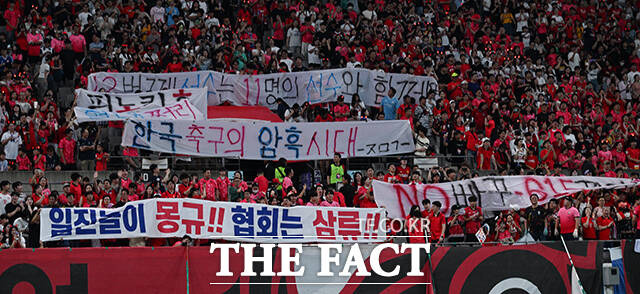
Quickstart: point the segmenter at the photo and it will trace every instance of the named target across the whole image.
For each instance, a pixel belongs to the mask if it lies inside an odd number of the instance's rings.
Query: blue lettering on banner
[[[135,134],[132,139],[132,147],[137,148],[141,148],[148,149],[151,147],[148,145],[142,144],[138,142],[138,138],[144,139],[147,133],[146,128],[142,123],[136,122],[134,121],[135,126],[134,127]],[[148,139],[147,142],[149,142]]]
[[[231,218],[234,224],[234,236],[251,238],[252,240],[255,236],[254,231],[254,208],[252,207],[243,208],[240,204],[231,209],[232,214]]]
[[[96,211],[84,208],[82,209],[74,209],[73,212],[76,216],[76,219],[73,225],[75,229],[75,233],[78,235],[92,235],[96,234],[96,228],[81,228],[84,226],[88,226],[96,224]],[[84,216],[89,213],[89,220]]]
[[[292,234],[291,230],[301,230],[303,227],[300,216],[289,216],[289,209],[283,209],[283,210],[280,234],[284,239],[302,239],[304,238],[302,233],[298,234]]]
[[[320,73],[320,77],[318,82],[314,81],[313,76],[313,74],[310,74],[308,83],[305,89],[306,89],[307,95],[307,101],[311,104],[313,104],[321,101],[321,99],[317,99],[311,100],[311,95],[312,91],[317,92],[319,97],[322,97],[322,79],[323,75],[324,74]]]
[[[258,217],[256,222],[258,227],[257,236],[269,236],[277,238],[278,232],[277,227],[278,229],[278,216],[279,212],[278,208],[274,207],[261,207],[257,212]]]
[[[121,214],[119,211],[107,213],[106,211],[100,211],[99,214],[100,215],[99,220],[99,228],[100,234],[121,234],[121,228],[120,224]]]
[[[72,233],[72,225],[71,220],[72,214],[71,209],[67,208],[63,210],[59,208],[52,208],[49,213],[49,217],[51,221],[51,227],[52,237],[61,236],[70,236]]]
[[[287,144],[284,146],[288,148],[287,149],[295,151],[295,158],[299,158],[299,150],[302,146],[302,144],[296,144],[298,143],[300,139],[300,134],[303,133],[294,126],[293,126],[289,128],[284,131],[288,134],[286,137]]]
[[[276,148],[278,148],[278,142],[284,138],[279,135],[278,126],[274,127],[275,133],[275,142],[274,147],[269,147],[274,139],[272,131],[267,127],[262,127],[259,132],[258,139],[259,143],[263,145],[260,149],[260,153],[262,158],[267,158],[271,159],[276,158]],[[268,134],[268,139],[263,139],[263,135]]]
[[[325,91],[333,91],[333,95],[332,98],[335,99],[337,98],[337,89],[338,91],[341,87],[342,86],[338,85],[338,82],[333,72],[332,72],[328,78],[327,78],[325,86],[326,86]],[[330,86],[331,79],[332,80],[334,81],[333,86]]]

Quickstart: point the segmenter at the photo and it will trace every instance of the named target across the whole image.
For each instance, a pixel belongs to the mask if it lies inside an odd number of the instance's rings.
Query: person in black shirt
[[[343,178],[343,184],[341,188],[340,186],[339,192],[343,194],[344,196],[345,205],[348,207],[353,207],[353,198],[355,197],[356,191],[356,187],[354,187],[351,183],[352,178],[349,174],[345,174]]]
[[[17,192],[13,192],[12,194],[11,192],[11,202],[5,205],[5,211],[9,219],[9,224],[13,224],[16,219],[22,216],[25,209],[24,207],[24,203],[19,201],[19,195]]]
[[[526,208],[523,215],[526,221],[525,224],[525,230],[529,232],[533,238],[537,241],[541,240],[544,231],[545,221],[546,212],[544,208],[538,204],[538,198],[537,194],[533,194],[529,197],[532,205],[530,207]]]

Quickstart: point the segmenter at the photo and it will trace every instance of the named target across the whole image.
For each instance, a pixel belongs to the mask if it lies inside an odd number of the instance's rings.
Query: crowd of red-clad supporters
[[[40,208],[81,207],[118,208],[132,201],[155,198],[191,198],[215,201],[268,204],[286,207],[299,206],[348,207],[377,208],[372,185],[372,180],[412,184],[449,182],[474,176],[466,166],[458,170],[437,168],[430,169],[424,177],[419,169],[408,164],[406,159],[401,159],[398,165],[389,163],[387,173],[370,168],[362,172],[350,173],[338,154],[327,170],[325,179],[314,185],[312,180],[298,181],[293,168],[283,159],[276,163],[270,163],[250,182],[245,180],[241,171],[234,172],[232,177],[225,169],[216,173],[206,170],[201,174],[189,174],[160,169],[153,164],[150,169],[149,181],[144,183],[139,174],[131,178],[126,169],[115,172],[105,179],[99,179],[97,171],[91,179],[74,173],[60,191],[51,190],[44,173],[37,171],[30,180],[33,190],[31,195],[25,195],[22,182],[0,181],[0,207],[1,246],[5,248],[75,246],[165,246],[173,244],[194,244],[188,236],[181,240],[158,238],[141,238],[113,240],[61,241],[42,244],[39,240]],[[425,242],[425,233],[433,243],[479,242],[475,234],[487,224],[487,240],[510,244],[526,236],[528,241],[559,240],[561,236],[566,240],[610,240],[636,238],[640,237],[640,201],[638,187],[623,190],[609,190],[579,193],[560,199],[554,199],[543,205],[538,205],[538,195],[531,195],[532,206],[525,209],[484,213],[475,196],[468,197],[469,206],[453,205],[449,218],[441,212],[442,203],[424,200],[421,206],[412,206],[405,220],[388,222],[389,238],[407,236],[409,242]],[[196,244],[209,244],[207,240],[198,240]]]
[[[398,97],[392,90],[379,107],[371,107],[355,99],[351,103],[337,102],[330,105],[279,105],[276,111],[285,121],[331,121],[371,119],[409,119],[416,133],[416,156],[446,155],[454,168],[453,177],[462,177],[465,169],[495,170],[503,174],[552,174],[559,173],[627,177],[630,170],[640,169],[638,103],[640,95],[640,1],[463,1],[358,1],[354,0],[300,1],[130,1],[3,1],[0,25],[0,90],[4,96],[0,111],[1,142],[5,153],[0,154],[0,170],[54,170],[108,170],[110,155],[122,155],[122,151],[108,139],[107,125],[76,124],[71,108],[61,106],[63,87],[84,87],[89,73],[100,71],[172,72],[198,70],[214,70],[230,73],[255,74],[346,67],[358,67],[393,72],[432,76],[438,80],[439,90],[424,97]],[[596,207],[600,195],[604,195],[605,206],[617,209],[609,217],[620,218],[618,212],[637,207],[635,190],[614,194],[597,192],[582,197],[594,207],[587,223],[605,216],[606,209]],[[554,231],[552,213],[543,213],[546,236],[555,236]],[[449,180],[449,173],[443,170],[439,176],[422,171],[421,176],[430,181]],[[503,221],[504,229],[516,235],[511,221]],[[62,196],[47,205],[66,205]],[[27,199],[20,210],[33,212]],[[118,203],[119,190],[108,202]],[[89,188],[101,192],[99,182]],[[103,204],[104,199],[98,195],[94,200]],[[482,220],[481,213],[471,219]],[[117,175],[109,181],[119,182]],[[115,122],[109,127],[122,127]]]

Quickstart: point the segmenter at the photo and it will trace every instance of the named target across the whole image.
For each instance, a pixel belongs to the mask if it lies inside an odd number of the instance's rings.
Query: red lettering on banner
[[[412,193],[412,195],[409,195],[407,191],[399,184],[394,184],[391,186],[395,189],[396,193],[397,200],[400,206],[400,209],[402,213],[402,217],[404,218],[407,216],[406,211],[404,207],[403,195],[404,195],[411,205],[418,205],[417,191],[415,185],[411,185]]]
[[[177,202],[165,202],[157,201],[157,209],[156,220],[163,220],[158,223],[158,230],[162,233],[173,233],[179,230],[179,226],[177,220],[180,220],[179,207],[178,209],[179,203]]]
[[[355,149],[356,151],[355,145],[356,147],[356,139],[357,135],[358,127],[354,127],[356,128],[350,128],[349,136],[348,141],[347,153],[349,157],[354,156],[355,156],[356,152]]]
[[[228,130],[227,135],[228,140],[230,144],[230,145],[234,145],[238,143],[240,143],[240,149],[231,150],[227,150],[223,153],[240,152],[240,157],[244,157],[244,143],[245,131],[245,127],[244,125],[241,127],[242,131],[241,131],[237,129],[232,129]],[[235,143],[231,136],[232,132],[236,133],[237,139],[236,137]]]
[[[325,155],[327,156],[329,155],[328,152],[329,132],[329,131],[327,128],[325,131]]]
[[[344,152],[337,151],[337,142],[338,134],[344,132],[344,130],[335,130],[334,133],[334,138],[333,142],[334,146],[333,150],[334,154],[343,154]]]
[[[442,196],[444,203],[442,203],[443,205],[442,212],[443,214],[447,214],[450,208],[450,198],[449,196],[444,189],[434,185],[425,185],[424,188],[423,195],[423,199],[427,199],[427,194],[428,190],[432,189],[438,191]],[[438,201],[436,200],[434,199],[434,201]]]
[[[554,193],[554,194],[558,194],[558,192],[553,185],[553,184],[550,179],[551,178],[545,178],[544,181],[544,183],[548,185]]]
[[[530,197],[534,193],[538,195],[540,201],[542,202],[546,199],[548,195],[547,194],[544,190],[542,185],[537,179],[530,177],[526,177],[524,183],[525,189],[528,197]],[[538,188],[534,188],[530,186],[533,182],[537,187]]]
[[[214,143],[214,151],[216,155],[218,152],[217,146],[218,148],[218,143],[223,143],[223,128],[221,127],[215,127],[209,126],[209,129],[217,131],[220,131],[218,140],[209,140],[206,142],[210,143]]]
[[[576,190],[574,189],[570,189],[566,186],[566,182],[567,183],[573,184],[574,182],[573,180],[561,178],[560,177],[559,182],[562,184],[563,188],[563,189],[568,190]]]
[[[314,132],[310,141],[309,146],[307,151],[307,155],[311,154],[310,153],[310,150],[313,144],[315,145],[318,151],[318,155],[320,155],[320,151],[319,146],[316,139],[317,131],[314,131]]]
[[[203,204],[184,202],[182,207],[186,210],[187,208],[191,209],[195,209],[197,213],[197,220],[185,219],[184,217],[182,220],[182,224],[185,226],[187,234],[193,234],[195,228],[195,234],[200,236],[201,232],[201,228],[205,225],[203,213]]]
[[[224,207],[220,207],[219,210],[215,207],[211,207],[210,210],[209,225],[214,225],[209,227],[208,226],[207,231],[213,233],[214,231],[218,233],[222,233],[223,227],[223,221],[224,217],[225,209]],[[217,216],[217,223],[216,220],[216,214]],[[215,212],[217,211],[218,213]]]

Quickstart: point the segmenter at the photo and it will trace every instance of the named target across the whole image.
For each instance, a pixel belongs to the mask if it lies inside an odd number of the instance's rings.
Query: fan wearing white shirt
[[[19,133],[15,131],[15,124],[11,123],[8,128],[8,131],[4,133],[0,139],[0,142],[4,145],[4,149],[6,156],[7,160],[11,161],[15,161],[18,154],[18,150],[20,146],[23,142],[21,137]]]

